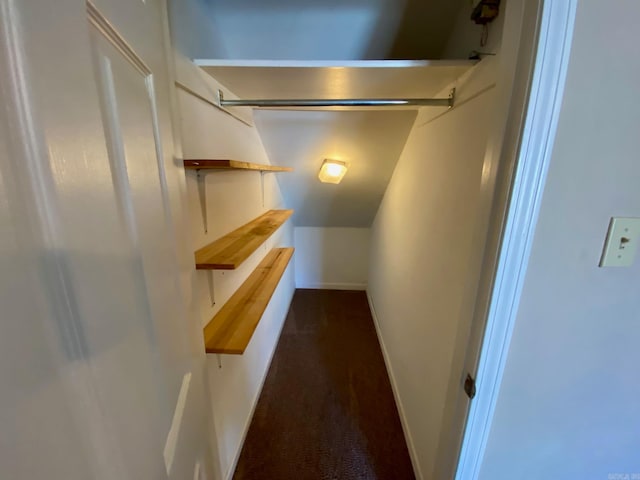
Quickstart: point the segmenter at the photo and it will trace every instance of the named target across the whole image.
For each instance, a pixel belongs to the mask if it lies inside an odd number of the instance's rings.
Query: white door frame
[[[456,480],[473,480],[478,478],[489,434],[500,387],[529,258],[558,121],[569,58],[577,0],[545,0],[539,32],[537,54],[526,117],[514,179],[508,214],[503,236],[484,338],[482,344],[476,381],[478,394],[471,403],[456,475]]]

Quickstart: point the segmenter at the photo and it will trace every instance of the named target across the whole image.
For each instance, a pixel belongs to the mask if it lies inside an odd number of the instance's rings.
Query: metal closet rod
[[[230,99],[232,100],[224,99],[223,92],[219,90],[219,97],[220,105],[224,107],[331,107],[370,107],[393,106],[426,106],[453,107],[455,96],[455,89],[452,89],[448,98],[409,98],[387,99],[369,99],[365,98],[359,99]]]

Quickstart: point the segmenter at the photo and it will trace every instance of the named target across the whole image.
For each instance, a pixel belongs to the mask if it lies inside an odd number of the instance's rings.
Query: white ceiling
[[[430,59],[440,58],[453,27],[457,11],[470,0],[220,0],[199,0],[210,19],[210,29],[214,38],[207,45],[206,57],[219,59],[324,60],[390,59]],[[183,7],[175,6],[173,11]]]
[[[255,122],[270,160],[273,164],[294,166],[294,173],[279,174],[278,178],[287,206],[295,209],[294,222],[295,226],[320,226],[369,227],[374,217],[403,147],[416,115],[416,111],[331,112],[311,111],[272,111],[261,110],[254,113]],[[346,175],[339,185],[321,183],[316,176],[324,158],[334,158],[346,161],[350,164]]]
[[[172,30],[177,47],[189,57],[210,59],[208,73],[240,98],[428,98],[442,95],[442,90],[472,66],[469,62],[427,61],[423,59],[438,59],[447,46],[456,18],[463,14],[468,17],[469,0],[185,0],[170,2]],[[275,164],[294,166],[295,172],[277,175],[288,207],[295,209],[294,223],[299,226],[332,226],[369,227],[373,219],[416,116],[416,110],[355,111],[306,111],[254,110],[254,120],[270,159]],[[339,158],[351,164],[341,185],[321,184],[316,176],[324,158]],[[420,61],[389,63],[388,59],[411,59]]]

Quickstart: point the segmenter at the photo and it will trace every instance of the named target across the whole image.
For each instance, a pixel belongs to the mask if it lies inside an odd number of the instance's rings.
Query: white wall
[[[258,326],[244,355],[207,355],[212,406],[220,462],[219,471],[221,478],[228,478],[232,473],[281,329],[294,291],[293,264],[290,263]],[[194,171],[187,171],[187,189],[194,251],[272,208],[285,208],[275,174],[252,171],[220,171],[205,173],[200,181]],[[182,89],[178,89],[181,117],[181,133],[185,158],[229,158],[265,164],[270,163],[256,129],[240,121]],[[202,313],[201,324],[205,326],[253,270],[272,247],[293,245],[293,232],[290,220],[235,271],[197,271],[196,287]],[[189,88],[208,98],[215,89],[212,80],[182,57],[178,63],[178,79],[189,84]],[[198,188],[198,181],[205,182],[208,232],[204,231],[203,213]],[[215,305],[212,305],[208,275],[213,277]]]
[[[639,293],[640,259],[630,268],[597,268],[610,216],[640,216],[640,135],[640,95],[637,81],[640,76],[640,57],[637,51],[637,20],[640,16],[640,3],[633,0],[608,1],[604,10],[595,2],[579,2],[568,74],[553,153],[528,268],[502,383],[480,476],[482,480],[561,478],[605,479],[610,478],[632,478],[640,474],[640,382],[637,375],[640,362],[640,297]],[[611,92],[621,101],[611,103]]]
[[[349,290],[364,290],[367,286],[370,228],[330,228],[308,227],[294,227],[294,242],[296,250],[295,269],[296,288],[342,289]]]
[[[481,254],[480,246],[472,243],[481,194],[481,180],[494,94],[495,68],[489,60],[481,63],[457,86],[459,106],[433,119],[433,111],[425,110],[420,113],[401,156],[372,227],[369,286],[368,291],[394,386],[416,472],[420,478],[431,479],[434,471],[443,411],[445,404],[470,258]]]

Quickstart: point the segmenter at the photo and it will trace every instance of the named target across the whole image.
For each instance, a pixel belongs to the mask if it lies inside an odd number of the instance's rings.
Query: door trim
[[[503,235],[484,337],[482,344],[476,381],[478,393],[471,405],[463,438],[463,442],[455,478],[459,480],[473,480],[478,479],[496,405],[531,249],[558,122],[570,52],[577,0],[544,0],[534,72],[506,222]]]

